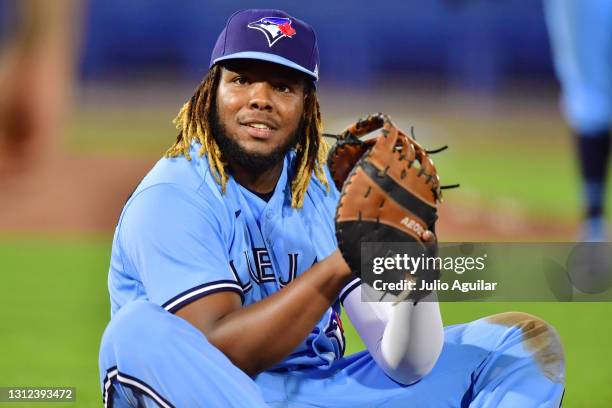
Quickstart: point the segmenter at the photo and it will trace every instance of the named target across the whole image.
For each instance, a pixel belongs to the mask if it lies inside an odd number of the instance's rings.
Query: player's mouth
[[[276,129],[276,127],[271,123],[267,121],[247,121],[240,124],[246,129],[248,134],[253,137],[259,139],[267,139],[271,137]]]

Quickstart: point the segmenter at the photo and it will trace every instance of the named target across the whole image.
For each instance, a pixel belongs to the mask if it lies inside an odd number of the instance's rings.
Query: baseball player
[[[605,192],[610,146],[610,130],[612,122],[612,3],[608,0],[544,0],[546,19],[549,31],[556,71],[562,87],[562,106],[569,125],[575,135],[584,193],[585,211],[585,221],[581,238],[587,241],[604,241],[607,237],[604,214]]]
[[[564,387],[563,349],[556,331],[544,321],[526,314],[511,312],[444,329],[434,292],[417,302],[384,303],[362,302],[360,283],[338,249],[334,219],[340,195],[325,164],[328,151],[321,133],[321,120],[315,85],[318,78],[319,58],[315,34],[311,26],[279,10],[245,10],[231,15],[213,50],[209,73],[176,117],[178,140],[143,180],[125,205],[115,232],[109,276],[112,317],[102,339],[99,362],[104,406],[221,407],[430,407],[453,406],[490,407],[559,407]],[[368,350],[344,357],[345,343],[341,318],[342,304]],[[418,238],[429,245],[436,242],[432,231],[422,232]]]

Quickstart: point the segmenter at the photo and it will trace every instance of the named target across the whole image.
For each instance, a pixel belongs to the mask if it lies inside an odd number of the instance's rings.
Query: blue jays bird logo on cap
[[[296,31],[291,25],[291,19],[282,17],[265,17],[248,24],[248,28],[259,30],[265,35],[270,48],[280,39],[284,37],[292,38],[296,33]]]

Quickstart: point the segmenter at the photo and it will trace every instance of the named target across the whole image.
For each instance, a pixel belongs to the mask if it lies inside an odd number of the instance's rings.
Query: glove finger
[[[360,119],[346,130],[358,138],[372,132],[384,126],[386,115],[381,113],[372,114]]]
[[[334,183],[339,190],[341,190],[344,183],[350,172],[358,161],[370,147],[370,145],[366,143],[339,143],[333,148],[328,157],[328,167]]]

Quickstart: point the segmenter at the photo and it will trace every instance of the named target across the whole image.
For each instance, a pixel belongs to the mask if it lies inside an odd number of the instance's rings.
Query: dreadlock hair
[[[212,134],[211,126],[212,114],[216,98],[216,93],[222,71],[219,65],[214,65],[200,84],[188,102],[184,104],[173,122],[179,132],[176,142],[166,151],[165,157],[171,158],[182,155],[188,160],[192,160],[189,152],[191,144],[195,141],[201,145],[199,152],[200,157],[207,153],[210,171],[224,193],[228,179],[226,168],[228,164],[228,158],[222,157],[222,153]],[[294,173],[291,183],[291,204],[293,208],[301,208],[313,173],[329,192],[329,184],[323,168],[328,152],[328,146],[322,135],[322,127],[319,103],[314,86],[308,82],[305,91],[304,108],[302,117],[303,131],[299,136],[295,147],[296,155]]]

